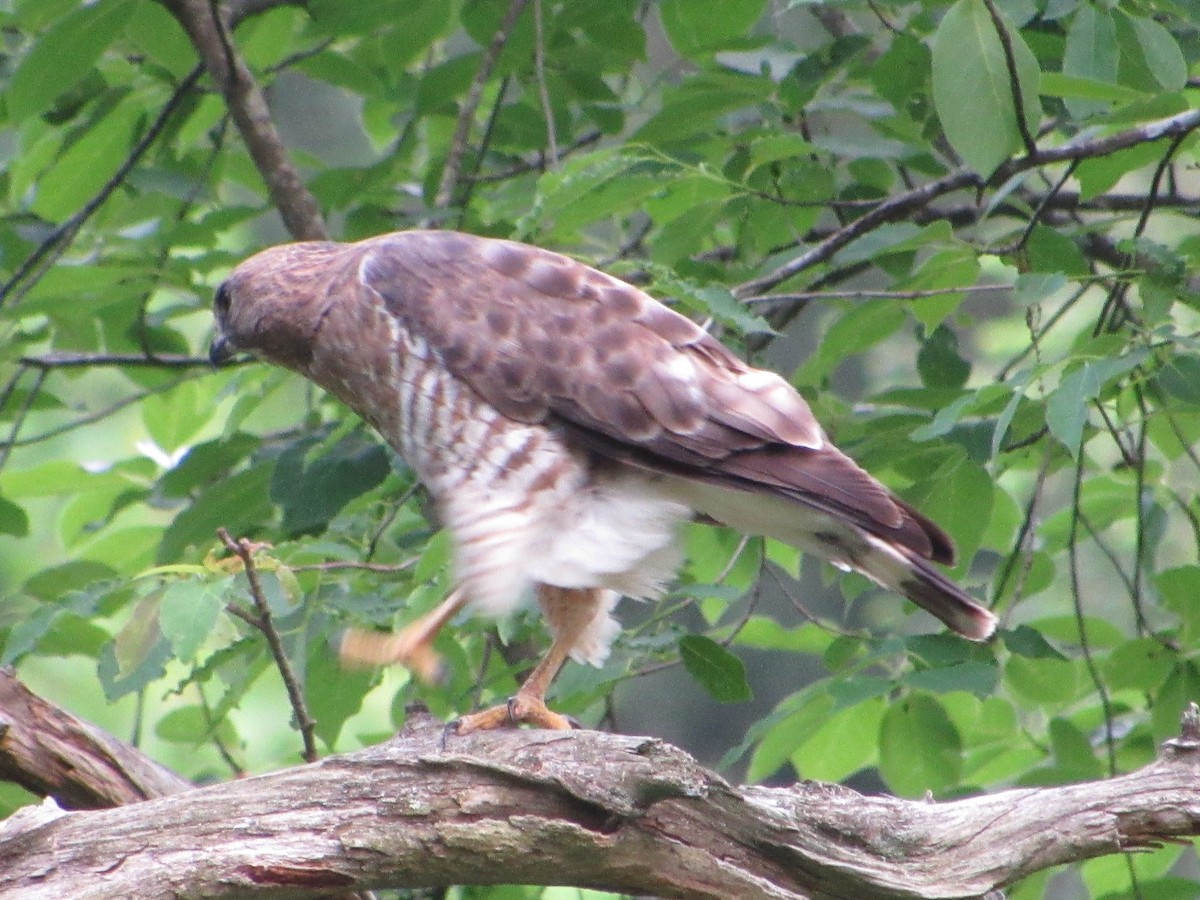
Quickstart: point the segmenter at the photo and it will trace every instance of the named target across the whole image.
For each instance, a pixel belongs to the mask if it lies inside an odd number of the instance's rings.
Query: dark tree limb
[[[79,895],[103,881],[105,897],[313,897],[332,890],[473,883],[570,884],[667,897],[793,900],[817,895],[855,899],[976,897],[1051,865],[1161,844],[1200,833],[1200,718],[1193,706],[1180,739],[1167,742],[1160,760],[1134,773],[1103,781],[1053,788],[1012,790],[953,802],[932,803],[866,796],[837,785],[803,782],[789,788],[733,787],[677,749],[654,739],[589,732],[504,731],[452,737],[443,748],[443,726],[424,714],[413,714],[404,732],[387,744],[308,765],[110,810],[67,813],[44,807],[22,811],[0,828],[0,896],[25,899]]]
[[[273,204],[279,212],[289,232],[298,240],[322,240],[328,238],[328,231],[316,200],[303,181],[280,136],[270,113],[264,92],[232,41],[233,20],[229,8],[208,0],[159,0],[177,19],[194,45],[214,83],[225,99],[228,109],[265,184]],[[241,16],[249,15],[278,4],[268,3],[241,3],[233,10]]]

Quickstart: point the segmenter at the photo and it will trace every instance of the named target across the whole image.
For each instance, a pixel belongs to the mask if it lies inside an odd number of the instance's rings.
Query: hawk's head
[[[209,356],[214,365],[220,365],[242,350],[288,368],[303,371],[312,354],[312,342],[324,314],[336,295],[331,289],[343,267],[337,265],[337,257],[345,251],[346,245],[328,242],[304,242],[269,248],[251,257],[235,268],[217,290],[214,300],[215,329]]]

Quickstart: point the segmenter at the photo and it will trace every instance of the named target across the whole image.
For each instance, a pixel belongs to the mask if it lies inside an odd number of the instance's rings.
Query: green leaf
[[[1176,664],[1178,654],[1164,646],[1162,642],[1149,637],[1132,639],[1115,648],[1102,667],[1108,685],[1115,690],[1130,688],[1149,693],[1157,690]]]
[[[1086,200],[1102,195],[1115,186],[1120,179],[1126,174],[1156,163],[1165,152],[1161,142],[1151,142],[1137,145],[1092,159],[1082,161],[1075,171],[1081,187],[1081,197]]]
[[[1138,350],[1118,358],[1090,360],[1064,377],[1056,390],[1052,393],[1046,406],[1046,422],[1052,434],[1075,456],[1080,452],[1084,427],[1088,416],[1089,404],[1096,399],[1106,384],[1141,364],[1147,356],[1147,351]]]
[[[138,104],[129,102],[118,106],[97,122],[62,154],[51,169],[40,179],[32,206],[34,211],[52,221],[60,221],[74,213],[99,191],[122,163],[132,143],[137,125],[144,113]]]
[[[1061,769],[1071,773],[1074,780],[1086,780],[1103,778],[1104,771],[1086,735],[1070,722],[1056,716],[1050,723],[1049,730],[1053,752],[1056,760]]]
[[[1010,652],[1033,659],[1054,659],[1066,662],[1066,657],[1049,643],[1038,631],[1027,625],[1019,625],[1014,630],[1001,630],[1000,635],[1006,647]]]
[[[1180,618],[1183,627],[1181,637],[1187,646],[1191,646],[1194,641],[1193,636],[1200,634],[1200,603],[1195,602],[1200,595],[1200,566],[1192,565],[1185,565],[1161,571],[1154,579],[1154,585],[1160,595],[1163,605]]]
[[[1014,655],[1006,663],[1004,669],[1004,680],[1006,685],[1028,701],[1050,708],[1057,708],[1077,698],[1080,687],[1080,672],[1074,662],[1049,658],[1033,658]]]
[[[376,680],[375,674],[369,671],[344,669],[324,645],[317,645],[310,648],[305,676],[304,693],[309,712],[316,721],[315,734],[330,750],[334,749],[345,721],[361,709],[363,700]]]
[[[196,544],[209,545],[216,541],[215,531],[218,526],[226,527],[232,534],[238,534],[270,518],[273,511],[267,497],[267,486],[271,473],[270,465],[260,463],[245,471],[236,474],[208,488],[178,514],[174,520],[163,532],[156,559],[160,563],[173,563],[180,560],[185,548]]]
[[[737,656],[710,639],[700,635],[686,635],[680,639],[678,646],[682,661],[688,672],[719,702],[728,703],[752,700],[753,694],[747,681],[744,664]]]
[[[934,104],[948,141],[970,166],[982,174],[989,174],[1021,145],[1013,101],[1014,96],[1003,49],[994,24],[983,0],[958,0],[944,16],[935,34],[932,52],[932,77]],[[1024,109],[1024,119],[1031,131],[1036,131],[1041,117],[1039,90],[1040,71],[1036,59],[1013,24],[1004,18],[1003,23],[1011,43]]]
[[[173,581],[164,591],[159,612],[159,626],[163,635],[171,645],[176,657],[185,662],[190,661],[212,631],[225,604],[223,596],[212,584],[196,579]]]
[[[1026,244],[1025,261],[1028,271],[1038,273],[1060,273],[1070,276],[1087,277],[1090,273],[1088,263],[1071,237],[1047,226],[1039,225],[1032,230]]]
[[[212,382],[202,385],[194,378],[183,382],[171,390],[147,397],[141,404],[142,419],[147,431],[160,448],[170,454],[184,446],[205,425],[214,406]]]
[[[1065,43],[1062,70],[1065,75],[1103,83],[1116,83],[1120,55],[1117,41],[1115,24],[1110,11],[1091,3],[1085,3],[1079,7],[1068,30]],[[1076,118],[1083,118],[1106,111],[1109,104],[1103,101],[1068,97],[1064,99],[1068,109]]]
[[[957,453],[939,467],[913,491],[913,499],[922,513],[938,523],[951,534],[958,548],[960,566],[969,566],[985,530],[994,504],[995,482],[985,469],[962,453]]]
[[[319,531],[350,501],[380,484],[391,471],[391,454],[382,444],[356,433],[340,441],[333,447],[306,465],[305,457],[309,447],[301,443],[280,456],[270,483],[270,498],[283,507],[283,529],[292,535]]]
[[[718,13],[709,0],[664,0],[658,5],[662,24],[671,43],[682,56],[693,58],[706,56],[731,44],[743,43],[745,37],[762,16],[767,0],[722,0]]]
[[[883,697],[875,697],[841,709],[828,716],[806,735],[798,734],[803,743],[790,757],[793,767],[801,777],[824,781],[837,782],[874,763],[879,752],[874,742],[862,738],[878,732],[888,704]]]
[[[29,531],[29,519],[27,514],[21,506],[0,495],[0,534],[5,534],[17,537],[25,537]]]
[[[1144,99],[1148,96],[1144,92],[1119,84],[1111,84],[1087,78],[1082,78],[1054,72],[1042,72],[1040,94],[1047,96],[1094,101],[1102,101],[1106,104],[1117,103],[1128,103]]]
[[[428,7],[443,7],[448,17],[449,8],[446,4],[434,2],[413,2],[409,0],[372,0],[366,3],[346,3],[341,0],[309,0],[307,7],[314,23],[324,32],[337,35],[374,32],[402,20],[405,25],[397,30],[402,31],[409,27],[410,16],[418,23],[429,13]]]
[[[154,731],[157,737],[168,742],[198,746],[211,738],[214,732],[227,747],[238,744],[237,734],[231,721],[226,718],[217,723],[210,722],[211,715],[198,705],[191,705],[173,709],[155,723]]]
[[[1132,25],[1147,68],[1161,87],[1169,91],[1181,90],[1187,84],[1188,66],[1178,43],[1172,34],[1163,25],[1151,18],[1132,15],[1121,10],[1121,14],[1126,16]]]
[[[958,337],[952,330],[940,325],[923,342],[918,353],[917,365],[922,381],[926,386],[956,389],[964,386],[970,373],[970,364],[958,352]]]
[[[113,592],[113,584],[95,585],[88,589],[57,593],[51,600],[34,606],[32,612],[19,619],[12,627],[0,653],[0,666],[9,666],[37,647],[63,617],[74,616],[82,618],[93,616],[101,602]],[[37,576],[41,580],[50,580],[44,571]]]
[[[900,796],[919,796],[928,791],[940,791],[955,785],[959,780],[962,767],[962,752],[961,737],[941,704],[932,696],[922,693],[914,693],[889,706],[882,719],[879,735],[879,770],[891,789]]]
[[[1182,715],[1189,704],[1200,698],[1200,671],[1192,661],[1181,661],[1169,675],[1151,705],[1151,723],[1154,740],[1158,743],[1179,735]]]
[[[137,4],[135,0],[100,0],[96,3],[83,5],[64,16],[34,42],[28,54],[22,59],[4,93],[10,121],[17,122],[31,115],[46,113],[54,99],[86,74],[125,25]]]
[[[904,683],[913,688],[925,690],[935,693],[947,693],[955,691],[966,691],[982,698],[991,695],[995,689],[1000,674],[996,664],[977,661],[968,661],[959,664],[922,670],[910,673],[904,677]]]
[[[747,780],[757,782],[774,774],[789,758],[833,713],[833,702],[829,695],[815,687],[806,689],[785,699],[771,714],[754,724],[740,747],[727,754],[720,767],[725,768],[740,756],[753,742],[755,749],[747,768]]]
[[[97,662],[97,674],[106,697],[111,703],[128,694],[139,691],[155,680],[162,677],[171,658],[171,647],[159,635],[157,640],[150,644],[139,659],[129,661],[130,665],[122,665],[118,660],[119,651],[115,642],[108,644],[101,652]]]
[[[1154,380],[1165,393],[1189,405],[1200,406],[1200,355],[1179,353],[1170,357],[1155,375]]]

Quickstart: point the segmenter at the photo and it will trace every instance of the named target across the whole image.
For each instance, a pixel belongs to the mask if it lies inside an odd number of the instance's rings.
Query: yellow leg
[[[340,661],[346,666],[369,667],[396,664],[402,664],[424,682],[437,681],[441,671],[440,658],[431,646],[439,631],[459,612],[466,602],[464,593],[456,588],[438,607],[394,634],[386,634],[351,628],[345,632],[339,648]]]
[[[458,719],[447,730],[459,734],[524,724],[542,728],[564,730],[578,727],[571,719],[548,709],[545,703],[545,694],[570,653],[596,614],[601,591],[593,589],[568,589],[539,585],[537,596],[544,615],[556,635],[548,652],[533,670],[514,696],[504,703]]]

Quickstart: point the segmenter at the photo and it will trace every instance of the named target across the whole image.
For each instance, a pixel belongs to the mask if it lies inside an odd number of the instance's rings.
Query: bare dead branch
[[[200,55],[211,78],[225,99],[227,106],[259,173],[267,187],[270,198],[293,237],[302,240],[321,240],[328,238],[328,231],[315,198],[304,183],[280,136],[270,113],[263,90],[231,40],[232,22],[229,9],[204,0],[159,0],[178,20]],[[244,14],[260,10],[261,3],[238,3]]]
[[[941,804],[864,795],[840,786],[805,781],[788,788],[733,787],[677,749],[654,739],[592,732],[503,731],[457,737],[441,750],[443,723],[413,713],[403,734],[383,745],[301,767],[112,810],[14,817],[0,835],[0,894],[31,900],[80,895],[102,873],[107,897],[172,898],[181,890],[203,897],[312,897],[331,889],[509,883],[565,884],[666,897],[796,900],[816,896],[863,899],[979,896],[1050,866],[1200,834],[1200,731],[1194,706],[1181,739],[1167,742],[1160,760],[1136,772],[1103,781],[1053,788],[1011,790]]]
[[[315,741],[315,721],[309,713],[302,688],[289,659],[278,630],[274,624],[272,612],[263,592],[256,564],[253,557],[254,545],[245,538],[234,540],[225,528],[217,528],[217,534],[225,547],[242,561],[252,599],[257,611],[257,616],[240,616],[263,634],[284,684],[303,743],[303,758],[310,763],[320,758]]]

